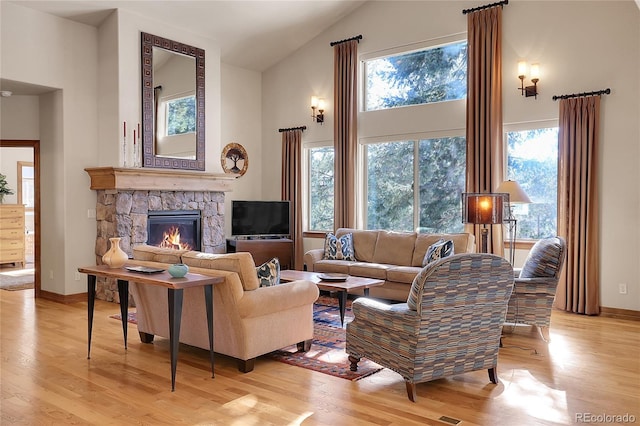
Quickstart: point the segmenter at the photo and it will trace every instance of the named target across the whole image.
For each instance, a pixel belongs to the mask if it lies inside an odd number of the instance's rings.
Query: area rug
[[[361,379],[382,370],[382,367],[366,359],[362,359],[358,364],[358,371],[354,372],[350,370],[350,365],[345,349],[345,336],[346,330],[340,326],[340,317],[337,299],[321,295],[314,305],[314,337],[311,349],[307,352],[298,352],[296,344],[264,355],[270,358],[285,363],[353,381]],[[350,307],[352,302],[348,301],[345,316],[345,324],[353,319]],[[130,311],[128,315],[128,322],[136,324],[136,312]],[[109,317],[121,320],[120,314],[114,314]]]
[[[23,269],[0,272],[0,289],[12,291],[16,290],[33,289],[34,287],[34,268]]]

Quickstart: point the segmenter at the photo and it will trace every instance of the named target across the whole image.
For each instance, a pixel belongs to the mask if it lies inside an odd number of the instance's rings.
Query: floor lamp
[[[483,225],[481,235],[481,253],[488,253],[488,243],[487,245],[488,230],[487,225],[500,224],[503,222],[503,216],[504,206],[509,204],[509,195],[505,193],[462,193],[462,203],[463,223],[470,223],[476,225]]]
[[[501,193],[505,193],[509,194],[509,204],[508,215],[504,222],[507,223],[507,228],[509,233],[510,253],[510,263],[514,266],[515,256],[515,245],[517,229],[517,220],[513,214],[513,208],[515,204],[526,204],[531,203],[531,201],[526,193],[516,181],[509,180],[501,183],[498,187],[496,191]]]

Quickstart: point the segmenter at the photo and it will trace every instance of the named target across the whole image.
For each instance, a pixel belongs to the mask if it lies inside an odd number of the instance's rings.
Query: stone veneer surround
[[[96,265],[102,264],[102,256],[109,248],[109,238],[121,237],[120,246],[130,257],[134,246],[147,243],[147,223],[148,211],[187,210],[201,210],[201,251],[211,253],[224,253],[226,249],[224,233],[224,192],[230,190],[228,183],[232,179],[228,176],[194,172],[176,171],[160,171],[156,169],[121,169],[105,167],[85,169],[91,177],[91,188],[97,191],[96,215],[97,227],[95,247]],[[116,280],[111,279],[97,278],[96,298],[119,303]],[[195,190],[184,190],[180,188],[189,188]],[[129,303],[134,306],[131,298]]]

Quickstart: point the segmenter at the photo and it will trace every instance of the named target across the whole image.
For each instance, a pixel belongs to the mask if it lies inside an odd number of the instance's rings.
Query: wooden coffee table
[[[347,294],[352,291],[357,290],[363,290],[365,296],[369,296],[369,288],[372,287],[383,285],[385,281],[380,279],[376,279],[356,276],[350,276],[344,281],[327,281],[320,278],[321,273],[293,270],[282,270],[280,274],[281,281],[286,282],[300,280],[305,280],[314,282],[321,290],[334,291],[338,292],[338,297],[341,321],[341,324],[344,325],[344,317],[346,308]]]

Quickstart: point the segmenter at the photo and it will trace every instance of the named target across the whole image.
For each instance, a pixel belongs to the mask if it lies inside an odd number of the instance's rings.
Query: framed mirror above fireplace
[[[205,50],[182,43],[143,32],[141,36],[142,82],[142,133],[143,167],[195,170],[205,171]]]

